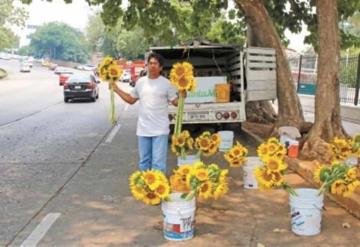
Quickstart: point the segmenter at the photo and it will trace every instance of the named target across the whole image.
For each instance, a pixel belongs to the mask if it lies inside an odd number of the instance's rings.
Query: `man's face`
[[[149,61],[148,66],[149,74],[153,76],[159,76],[162,69],[162,68],[157,59],[155,58],[151,58]]]

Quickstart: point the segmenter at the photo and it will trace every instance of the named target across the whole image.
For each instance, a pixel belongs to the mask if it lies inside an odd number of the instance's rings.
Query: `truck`
[[[276,99],[276,54],[275,50],[271,48],[255,47],[248,47],[243,49],[237,45],[231,45],[204,43],[194,43],[184,46],[174,46],[150,47],[149,52],[154,52],[160,54],[164,59],[162,74],[167,78],[174,63],[186,61],[191,63],[194,68],[194,75],[197,82],[197,86],[195,92],[188,92],[184,107],[183,124],[236,123],[240,123],[246,121],[246,113],[245,109],[246,103],[253,101],[273,100]],[[219,101],[217,96],[220,92],[215,90],[218,84],[222,84],[226,85],[230,88],[227,102]],[[177,108],[173,106],[169,106],[169,119],[171,124],[175,124]]]

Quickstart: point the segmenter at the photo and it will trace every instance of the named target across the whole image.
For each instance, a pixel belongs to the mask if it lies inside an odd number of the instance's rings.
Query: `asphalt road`
[[[58,83],[58,76],[52,71],[38,65],[34,67],[30,73],[19,73],[19,62],[15,60],[0,60],[0,67],[6,68],[10,75],[4,80],[0,80],[0,246],[9,241],[43,206],[73,175],[85,162],[89,156],[101,142],[112,127],[108,120],[109,95],[106,84],[100,84],[100,97],[95,103],[88,101],[69,103],[64,103],[62,88]],[[118,113],[124,110],[124,103],[118,99],[117,104]],[[76,71],[76,73],[90,73]]]

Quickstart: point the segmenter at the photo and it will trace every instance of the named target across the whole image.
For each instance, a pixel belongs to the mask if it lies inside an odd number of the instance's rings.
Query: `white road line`
[[[116,123],[114,127],[110,133],[109,134],[105,141],[105,143],[111,143],[113,139],[119,130],[121,126],[120,124]]]
[[[46,233],[57,219],[58,218],[60,217],[61,213],[50,213],[45,216],[45,217],[41,222],[27,238],[21,245],[20,247],[36,247],[37,245],[40,241],[45,235]]]

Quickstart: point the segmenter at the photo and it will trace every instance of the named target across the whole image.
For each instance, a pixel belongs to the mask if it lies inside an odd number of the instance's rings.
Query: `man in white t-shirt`
[[[168,103],[170,102],[177,107],[178,101],[177,90],[171,85],[169,80],[160,74],[163,64],[162,58],[157,54],[153,53],[148,56],[148,75],[140,78],[136,83],[130,94],[126,93],[115,84],[113,86],[114,91],[125,101],[130,104],[133,104],[139,100],[139,113],[137,125],[137,130],[139,154],[139,166],[140,170],[156,169],[166,173],[166,165],[167,157],[169,128],[168,109]]]

